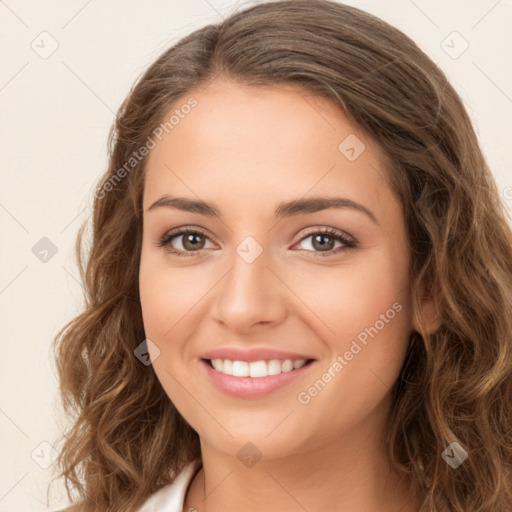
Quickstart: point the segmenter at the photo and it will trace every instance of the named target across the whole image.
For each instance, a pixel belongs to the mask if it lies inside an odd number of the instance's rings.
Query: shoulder
[[[189,485],[192,479],[201,463],[201,460],[194,460],[187,465],[183,469],[175,478],[173,482],[163,487],[149,497],[143,504],[138,512],[182,512],[184,504],[184,499]]]

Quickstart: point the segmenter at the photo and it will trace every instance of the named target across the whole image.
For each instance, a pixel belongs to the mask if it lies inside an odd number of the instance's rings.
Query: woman
[[[365,12],[327,0],[290,0],[261,4],[190,34],[166,52],[145,72],[121,107],[113,132],[110,164],[95,193],[92,245],[83,272],[88,308],[61,331],[55,340],[64,406],[76,416],[58,459],[68,487],[78,493],[68,511],[366,510],[383,512],[470,511],[500,512],[512,509],[512,234],[494,182],[462,102],[437,66],[404,34]]]

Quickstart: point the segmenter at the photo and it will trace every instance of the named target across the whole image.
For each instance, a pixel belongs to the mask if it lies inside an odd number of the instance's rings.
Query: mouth
[[[207,381],[224,394],[237,398],[250,399],[257,399],[276,392],[296,380],[306,376],[311,367],[315,366],[316,359],[275,359],[248,361],[228,359],[209,358],[200,358],[199,363],[206,375]]]
[[[216,359],[201,359],[211,368],[217,372],[230,376],[242,378],[262,378],[279,375],[285,373],[292,372],[306,366],[310,365],[315,359],[298,359],[294,360],[290,359],[283,360],[279,359],[248,361],[214,358]]]

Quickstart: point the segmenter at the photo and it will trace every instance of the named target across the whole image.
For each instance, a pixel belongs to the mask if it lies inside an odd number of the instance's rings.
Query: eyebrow
[[[366,207],[348,198],[336,197],[322,197],[318,196],[305,199],[297,199],[279,203],[275,209],[274,213],[275,217],[279,219],[304,214],[310,214],[327,209],[333,208],[340,209],[346,208],[358,211],[369,217],[375,224],[380,225],[374,214]],[[184,211],[195,213],[212,217],[214,216],[221,217],[220,210],[212,204],[199,200],[195,200],[187,198],[164,195],[149,206],[148,212],[160,207],[173,208]]]

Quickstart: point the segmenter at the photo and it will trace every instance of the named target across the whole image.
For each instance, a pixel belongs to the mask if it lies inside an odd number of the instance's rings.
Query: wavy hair
[[[85,310],[61,329],[53,341],[64,410],[71,420],[56,462],[72,504],[64,510],[72,512],[135,511],[149,495],[170,482],[187,463],[200,456],[199,437],[175,408],[152,370],[134,356],[134,351],[145,338],[138,292],[138,276],[142,231],[142,197],[146,156],[133,160],[178,100],[221,77],[252,86],[288,84],[327,98],[385,152],[388,183],[403,205],[412,260],[411,277],[414,312],[418,312],[424,292],[435,298],[441,325],[433,332],[413,332],[400,376],[394,386],[388,452],[394,467],[411,481],[422,511],[501,512],[512,509],[512,235],[509,219],[463,103],[443,73],[411,39],[383,21],[363,11],[329,0],[280,0],[260,4],[232,14],[223,21],[192,32],[163,53],[137,81],[120,108],[109,136],[109,167],[99,182],[94,199],[90,245],[84,245],[86,223],[79,229],[76,252],[85,292]],[[444,461],[441,453],[456,440],[469,456],[456,470]]]

